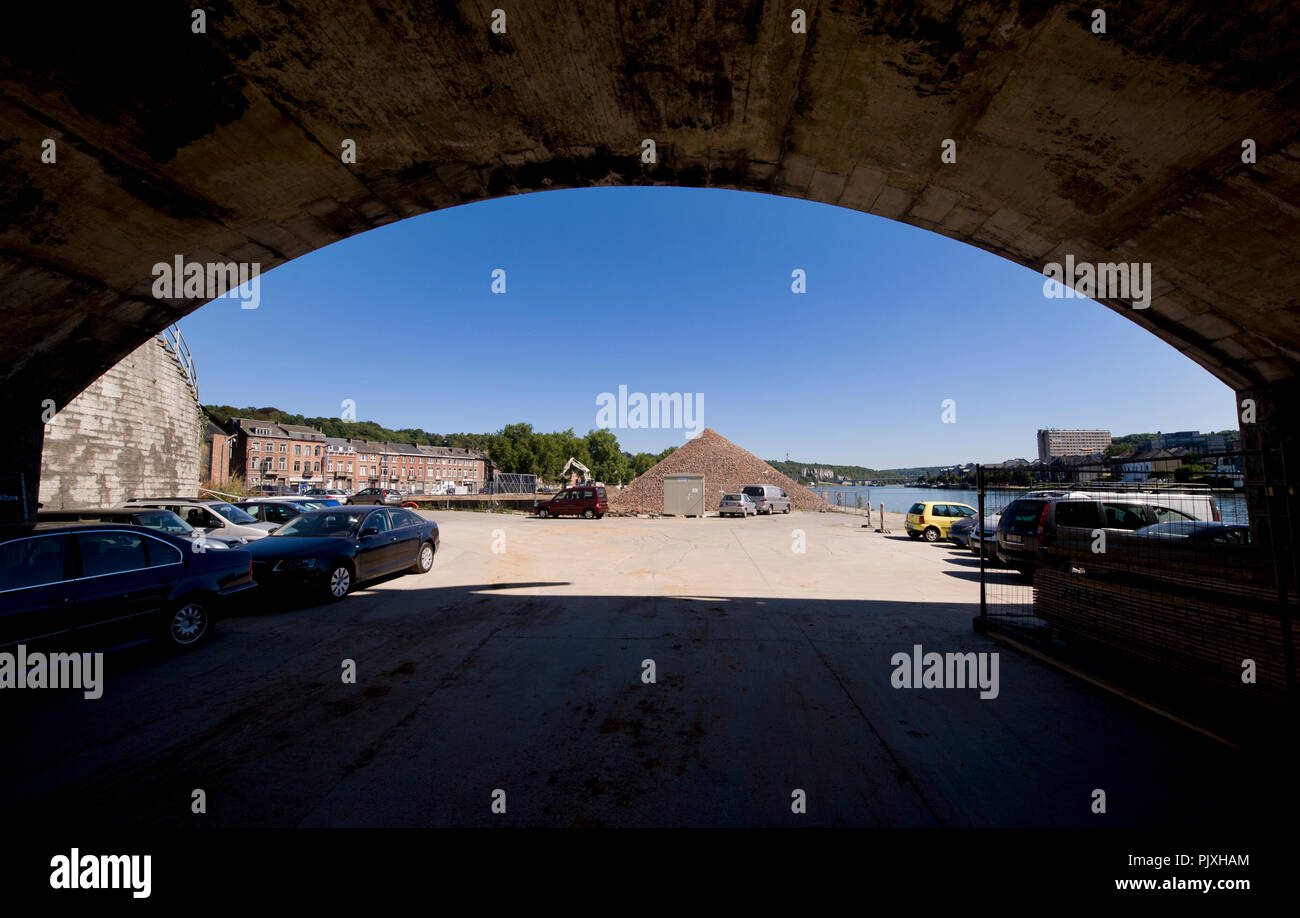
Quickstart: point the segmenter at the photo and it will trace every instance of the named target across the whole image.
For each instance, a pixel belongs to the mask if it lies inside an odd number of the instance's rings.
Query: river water
[[[947,501],[978,507],[978,494],[975,490],[904,487],[900,486],[815,486],[811,490],[820,494],[832,505],[856,507],[860,497],[864,506],[869,502],[875,511],[883,503],[887,512],[906,513],[912,504],[918,501],[942,502]],[[1249,521],[1243,494],[1226,491],[1217,491],[1212,495],[1220,508],[1223,522],[1245,524]],[[1015,492],[990,490],[986,495],[986,502],[992,506],[1004,506]]]

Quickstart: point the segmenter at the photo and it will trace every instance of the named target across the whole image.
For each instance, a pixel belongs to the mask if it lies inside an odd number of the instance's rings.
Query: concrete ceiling
[[[260,262],[263,270],[355,233],[428,211],[497,196],[554,188],[653,184],[747,189],[831,203],[931,229],[1038,270],[1051,260],[1151,262],[1156,296],[1147,310],[1105,301],[1237,389],[1292,378],[1300,371],[1300,145],[1297,141],[1299,32],[1286,2],[1123,4],[1109,10],[1106,35],[1091,31],[1093,4],[1022,2],[875,3],[804,0],[809,34],[791,33],[791,5],[751,0],[279,2],[227,1],[206,4],[207,33],[191,33],[191,3],[104,5],[93,15],[47,4],[10,23],[0,58],[0,379],[6,390],[65,402],[147,337],[202,304],[153,299],[151,267],[174,259]],[[642,139],[656,140],[658,164],[641,164]],[[506,35],[489,31],[494,7],[506,11]],[[944,139],[957,140],[957,163],[939,160]],[[58,144],[55,165],[39,159],[46,137]],[[357,163],[340,161],[343,140],[356,140]],[[1242,163],[1242,140],[1255,141],[1257,163]]]

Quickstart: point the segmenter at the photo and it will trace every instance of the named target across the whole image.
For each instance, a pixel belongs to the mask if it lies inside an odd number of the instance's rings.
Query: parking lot
[[[1208,825],[1263,817],[1251,789],[1278,785],[1261,762],[1156,717],[979,634],[970,625],[978,610],[978,563],[971,552],[907,539],[898,516],[886,536],[863,527],[861,517],[831,513],[733,519],[540,519],[508,514],[441,512],[441,550],[431,574],[391,577],[329,605],[264,608],[243,599],[204,647],[174,657],[139,648],[108,656],[102,699],[52,691],[4,699],[12,753],[0,764],[0,813],[13,820],[36,814],[71,825],[160,826],[690,825],[1049,826]],[[999,691],[989,700],[972,688],[894,688],[892,657],[917,645],[929,652],[999,653]],[[1094,790],[1106,792],[1106,813],[1093,813]],[[341,679],[345,660],[355,661],[356,684]],[[206,813],[191,812],[197,789],[205,791]],[[797,789],[806,796],[807,813],[791,812]],[[505,791],[505,813],[492,812],[495,790]]]

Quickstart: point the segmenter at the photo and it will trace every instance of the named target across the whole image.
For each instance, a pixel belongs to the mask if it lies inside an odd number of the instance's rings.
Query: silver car
[[[756,514],[771,514],[779,512],[788,514],[791,510],[791,502],[787,494],[782,488],[771,485],[746,485],[742,490],[755,504]]]
[[[749,515],[757,515],[757,508],[749,496],[743,493],[731,493],[723,495],[719,506],[718,517],[735,516],[747,517]]]
[[[126,507],[151,507],[169,510],[179,516],[187,523],[207,536],[230,538],[239,537],[250,541],[264,538],[276,525],[260,522],[234,505],[223,501],[173,497],[169,498],[144,498],[128,500],[119,506]]]

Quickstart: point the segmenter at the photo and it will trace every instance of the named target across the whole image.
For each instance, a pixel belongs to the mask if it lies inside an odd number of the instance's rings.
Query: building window
[[[284,457],[279,457],[279,470],[287,470],[287,459]]]
[[[259,441],[251,441],[249,447],[251,451],[259,451]]]

